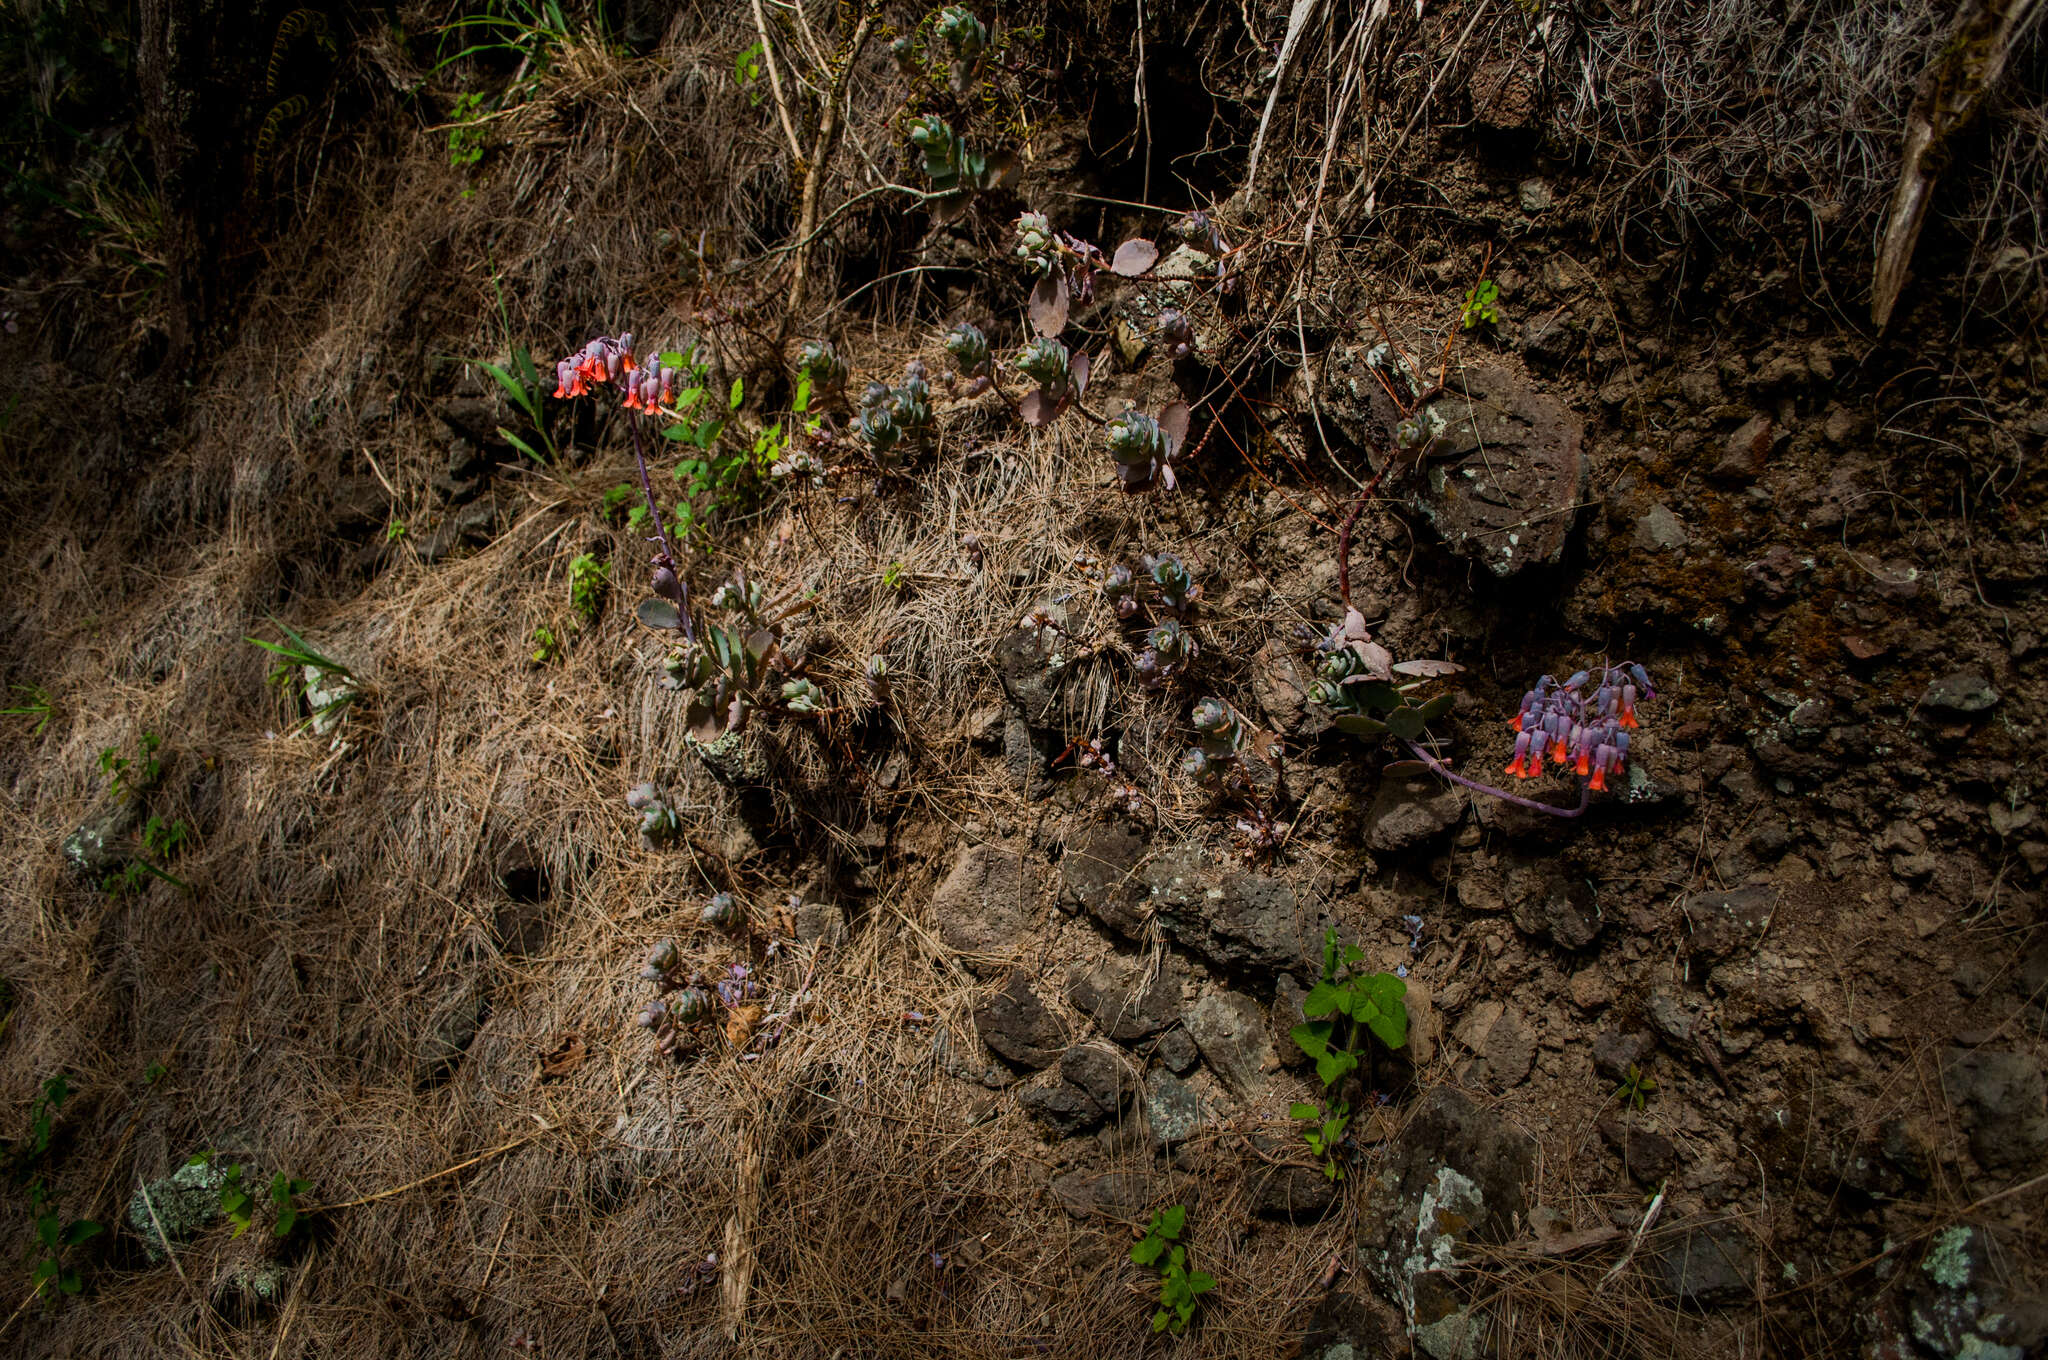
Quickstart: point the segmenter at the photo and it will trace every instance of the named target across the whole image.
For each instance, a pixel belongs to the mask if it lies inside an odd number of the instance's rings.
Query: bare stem
[[[1582,784],[1580,801],[1575,808],[1563,808],[1522,797],[1454,773],[1438,758],[1417,742],[1409,740],[1403,742],[1415,757],[1435,774],[1452,783],[1493,797],[1510,804],[1562,818],[1575,818],[1584,814],[1590,804],[1591,784]]]
[[[694,630],[689,609],[688,589],[660,510],[652,491],[640,428],[640,417],[628,412],[626,418],[632,437],[639,479],[644,499],[661,545],[663,559],[676,575],[681,599],[678,606],[678,612],[686,639],[694,643]]]

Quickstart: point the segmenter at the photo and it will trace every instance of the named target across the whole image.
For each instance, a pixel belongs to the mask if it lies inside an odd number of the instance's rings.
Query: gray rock
[[[1592,1062],[1597,1073],[1616,1082],[1625,1080],[1630,1067],[1639,1067],[1655,1047],[1655,1038],[1646,1032],[1625,1033],[1610,1031],[1596,1036],[1592,1048]]]
[[[1652,551],[1679,551],[1689,543],[1689,535],[1682,522],[1667,506],[1659,504],[1636,521],[1632,539],[1637,547]]]
[[[966,956],[965,963],[977,971],[991,971],[1019,953],[1039,909],[1039,889],[1033,865],[1017,850],[1002,845],[984,844],[964,848],[931,900],[930,909],[942,943]]]
[[[998,641],[993,653],[999,678],[1008,697],[1021,711],[1026,722],[1033,727],[1046,725],[1052,716],[1067,672],[1060,663],[1059,633],[1024,626],[1008,634]]]
[[[1311,680],[1296,649],[1275,639],[1267,643],[1254,659],[1252,675],[1254,694],[1272,727],[1280,732],[1306,740],[1320,735],[1332,726],[1330,710],[1309,700],[1308,691]]]
[[[1932,682],[1920,698],[1923,707],[1943,713],[1968,716],[1986,712],[2000,701],[2001,695],[1980,671],[1965,668],[1948,674]]]
[[[2040,1062],[2028,1054],[1980,1049],[1949,1048],[1942,1057],[1943,1084],[1949,1095],[1975,1116],[1969,1137],[1973,1154],[1989,1170],[2016,1170],[2031,1167],[2048,1155],[2048,1111],[2044,1111],[2044,1076]]]
[[[1249,997],[1233,992],[1212,992],[1202,998],[1188,1014],[1185,1024],[1209,1066],[1232,1092],[1250,1103],[1262,1099],[1269,1084],[1271,1072],[1278,1066],[1265,1009]]]
[[[1071,1137],[1100,1125],[1106,1113],[1087,1092],[1069,1082],[1061,1080],[1050,1084],[1025,1087],[1018,1094],[1019,1105],[1026,1115],[1043,1126],[1056,1138]]]
[[[1283,1066],[1298,1068],[1310,1067],[1311,1061],[1292,1036],[1293,1029],[1307,1020],[1301,1004],[1308,993],[1290,975],[1282,973],[1276,981],[1275,996],[1270,1009],[1270,1020],[1274,1049]]]
[[[1704,1309],[1754,1298],[1757,1286],[1756,1257],[1747,1237],[1736,1224],[1722,1220],[1688,1226],[1665,1241],[1652,1258],[1656,1275],[1668,1293],[1683,1303]]]
[[[794,919],[796,938],[801,943],[816,943],[836,947],[844,943],[849,933],[845,909],[837,903],[806,900],[797,905]]]
[[[1254,1212],[1264,1217],[1300,1222],[1318,1219],[1328,1212],[1338,1199],[1338,1184],[1316,1168],[1289,1165],[1264,1167],[1254,1171],[1251,1178],[1251,1189]]]
[[[1683,1046],[1690,1042],[1697,1010],[1673,988],[1666,986],[1654,987],[1647,999],[1647,1010],[1652,1023],[1672,1043]]]
[[[1775,905],[1776,893],[1768,887],[1750,886],[1729,891],[1698,894],[1688,898],[1682,908],[1688,930],[1687,945],[1691,956],[1714,961],[1748,947],[1760,938]]]
[[[1160,1062],[1171,1072],[1183,1076],[1193,1070],[1200,1060],[1199,1048],[1184,1029],[1176,1028],[1169,1031],[1160,1038],[1155,1052]]]
[[[1480,1052],[1485,1061],[1487,1079],[1504,1089],[1512,1088],[1526,1079],[1533,1065],[1536,1045],[1514,1012],[1509,1009],[1488,1031]]]
[[[1050,1186],[1054,1198],[1071,1217],[1084,1220],[1099,1215],[1118,1219],[1143,1221],[1144,1214],[1160,1190],[1159,1178],[1142,1172],[1101,1172],[1078,1169],[1054,1178]]]
[[[1154,1071],[1147,1076],[1144,1083],[1143,1112],[1154,1143],[1160,1146],[1184,1142],[1203,1126],[1205,1111],[1199,1095],[1192,1087],[1170,1072]]]
[[[1140,832],[1122,821],[1092,824],[1069,843],[1061,860],[1061,905],[1086,911],[1108,927],[1134,939],[1142,935],[1148,918],[1143,903],[1146,889],[1138,871],[1145,852],[1145,839]]]
[[[222,1216],[220,1191],[227,1178],[227,1166],[210,1162],[195,1162],[181,1166],[169,1176],[150,1181],[132,1196],[127,1212],[129,1224],[143,1243],[148,1259],[154,1262],[165,1259],[170,1249],[193,1239]],[[252,1196],[259,1191],[259,1178],[252,1168],[243,1166],[242,1185]]]
[[[1398,853],[1423,844],[1456,826],[1463,818],[1466,799],[1460,790],[1437,779],[1419,782],[1385,778],[1379,786],[1365,822],[1366,848],[1381,854]]]
[[[1580,327],[1567,313],[1544,313],[1527,321],[1522,328],[1522,352],[1533,365],[1545,368],[1557,368],[1570,361],[1581,349],[1582,339]]]
[[[1068,1049],[1060,1058],[1060,1072],[1064,1081],[1084,1091],[1105,1114],[1113,1114],[1132,1101],[1137,1092],[1137,1076],[1117,1051],[1101,1043],[1083,1043]]]
[[[1532,178],[1521,181],[1517,188],[1517,201],[1523,211],[1532,214],[1547,211],[1554,204],[1554,193],[1550,184],[1541,178]]]
[[[1147,977],[1144,972],[1127,970],[1111,959],[1086,970],[1077,970],[1067,981],[1066,996],[1075,1006],[1091,1016],[1105,1035],[1121,1042],[1132,1042],[1166,1028],[1178,1018],[1181,992],[1179,968],[1170,957],[1162,959],[1157,972]]]
[[[1057,1020],[1032,988],[1028,974],[1020,968],[1011,972],[1002,986],[976,1006],[974,1013],[976,1028],[983,1042],[998,1055],[1019,1066],[1036,1071],[1051,1064],[1059,1054],[1065,1035]]]
[[[1225,968],[1253,970],[1298,968],[1311,954],[1312,921],[1307,920],[1291,886],[1282,880],[1246,873],[1235,873],[1195,894],[1187,892],[1187,876],[1178,873],[1171,879],[1172,891],[1163,895],[1155,889],[1154,902],[1162,922],[1177,941]]]
[[[1597,901],[1584,883],[1547,867],[1520,869],[1508,874],[1507,894],[1516,928],[1568,950],[1582,950],[1593,942],[1602,928],[1602,918]]]
[[[1300,1360],[1377,1360],[1400,1353],[1401,1347],[1392,1340],[1393,1332],[1360,1295],[1331,1293],[1318,1302],[1309,1319],[1308,1332],[1301,1345]]]
[[[1475,1243],[1501,1243],[1517,1232],[1529,1209],[1528,1188],[1535,1174],[1536,1142],[1453,1088],[1435,1087],[1422,1097],[1411,1120],[1393,1141],[1361,1204],[1357,1235],[1361,1261],[1412,1321],[1420,1342],[1424,1330],[1456,1317],[1462,1309],[1450,1282],[1462,1251]]]
[[[1622,1157],[1625,1169],[1637,1181],[1647,1187],[1658,1185],[1674,1173],[1680,1163],[1676,1143],[1666,1136],[1614,1118],[1608,1118],[1599,1122],[1599,1131],[1608,1144]]]

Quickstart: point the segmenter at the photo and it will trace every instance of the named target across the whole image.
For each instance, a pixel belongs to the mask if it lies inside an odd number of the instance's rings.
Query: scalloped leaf
[[[1142,238],[1133,238],[1120,243],[1111,262],[1111,270],[1119,276],[1130,278],[1140,276],[1152,269],[1159,257],[1159,249],[1152,241]]]
[[[1033,332],[1041,337],[1057,338],[1066,326],[1069,310],[1069,291],[1064,272],[1056,269],[1054,273],[1039,280],[1034,286],[1026,305]]]
[[[1050,424],[1058,409],[1058,403],[1047,396],[1043,389],[1037,389],[1023,396],[1019,404],[1020,413],[1028,425],[1040,427]]]
[[[1388,763],[1383,769],[1382,774],[1388,777],[1413,779],[1427,776],[1430,768],[1424,762],[1417,760],[1401,760]]]
[[[641,601],[636,608],[636,616],[643,625],[656,630],[675,630],[681,627],[681,613],[674,603],[664,598],[651,597]]]
[[[1087,385],[1092,366],[1089,356],[1084,352],[1075,354],[1070,361],[1069,367],[1072,395],[1075,400],[1080,400]]]
[[[1411,660],[1394,664],[1391,670],[1400,675],[1424,678],[1434,678],[1452,675],[1460,672],[1464,669],[1461,665],[1442,660]]]
[[[1420,738],[1425,728],[1425,720],[1420,709],[1403,706],[1392,710],[1386,716],[1386,726],[1396,737],[1411,741]]]
[[[1161,411],[1158,422],[1169,441],[1170,454],[1177,453],[1187,434],[1191,412],[1187,402],[1176,401],[1169,404]]]
[[[1352,735],[1364,738],[1377,738],[1386,735],[1389,729],[1387,724],[1361,714],[1338,714],[1333,720],[1334,725],[1340,730]]]
[[[1455,703],[1457,696],[1455,692],[1440,695],[1419,706],[1418,710],[1425,721],[1434,721],[1448,714]]]

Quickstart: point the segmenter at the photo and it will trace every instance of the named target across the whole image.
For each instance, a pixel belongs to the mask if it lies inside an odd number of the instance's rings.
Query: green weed
[[[9,688],[27,696],[26,701],[19,706],[0,710],[0,716],[16,716],[31,717],[37,720],[30,735],[40,737],[48,728],[54,716],[54,705],[45,691],[35,685],[13,685]]]
[[[595,623],[602,609],[605,595],[609,584],[608,566],[586,551],[571,560],[570,567],[570,589],[572,609],[587,623]]]
[[[1130,1259],[1138,1265],[1154,1267],[1160,1271],[1160,1305],[1152,1317],[1151,1329],[1154,1334],[1169,1331],[1177,1335],[1185,1331],[1197,1310],[1200,1296],[1216,1288],[1214,1275],[1188,1269],[1186,1248],[1178,1242],[1187,1220],[1185,1205],[1176,1204],[1154,1214],[1145,1234],[1130,1250]]]
[[[1360,1067],[1366,1032],[1390,1049],[1402,1048],[1407,1040],[1406,983],[1389,973],[1362,974],[1354,968],[1364,955],[1359,946],[1340,947],[1335,929],[1326,932],[1323,977],[1303,1000],[1304,1023],[1292,1027],[1292,1039],[1314,1062],[1325,1093],[1322,1107],[1298,1101],[1290,1106],[1291,1117],[1315,1123],[1303,1136],[1312,1153],[1323,1160],[1326,1177],[1341,1180],[1344,1171],[1337,1157],[1353,1110],[1339,1084]]]

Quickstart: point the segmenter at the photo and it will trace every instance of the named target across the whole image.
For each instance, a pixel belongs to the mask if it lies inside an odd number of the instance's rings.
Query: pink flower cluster
[[[630,331],[616,338],[602,337],[593,340],[577,355],[557,362],[558,387],[553,395],[558,398],[576,398],[609,383],[617,383],[625,393],[624,407],[653,414],[661,407],[675,404],[678,369],[667,365],[651,370],[637,363],[633,354],[634,338]]]
[[[1579,671],[1560,685],[1550,675],[1543,676],[1525,696],[1512,725],[1518,734],[1513,757],[1505,772],[1522,779],[1541,777],[1546,758],[1567,766],[1573,774],[1588,779],[1591,790],[1605,791],[1608,778],[1623,771],[1630,747],[1629,730],[1640,727],[1634,709],[1639,698],[1654,699],[1656,695],[1642,666],[1629,664],[1603,668],[1591,693],[1581,693],[1594,678],[1593,672]]]

